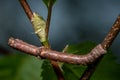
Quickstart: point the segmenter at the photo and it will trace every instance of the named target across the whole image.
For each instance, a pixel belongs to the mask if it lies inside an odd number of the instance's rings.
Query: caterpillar
[[[46,58],[57,61],[69,63],[73,64],[77,64],[80,65],[78,64],[85,65],[92,64],[93,62],[101,56],[105,54],[107,51],[103,49],[101,44],[98,45],[89,52],[88,54],[84,55],[79,55],[69,54],[61,52],[55,51],[48,49],[47,49],[43,47],[40,48],[41,54],[39,55],[43,57],[41,58]]]

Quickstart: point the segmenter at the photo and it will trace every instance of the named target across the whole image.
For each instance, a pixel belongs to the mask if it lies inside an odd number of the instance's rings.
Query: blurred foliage
[[[41,77],[43,77],[43,80],[57,80],[56,74],[54,72],[52,66],[48,60],[45,60],[43,63],[42,67],[43,71],[42,72]]]
[[[43,1],[47,8],[50,6],[50,0],[43,0]],[[54,3],[58,0],[52,0],[52,5],[53,7]]]
[[[116,80],[120,79],[120,75],[119,77],[120,71],[119,72],[120,67],[120,64],[118,64],[115,62],[116,58],[115,57],[112,53],[111,51],[108,51],[106,55],[104,57],[101,62],[98,66],[95,72],[90,80]],[[65,78],[67,79],[65,80],[79,80],[80,77],[86,68],[87,66],[76,65],[68,64],[64,63],[66,64],[63,64],[62,68],[63,68]],[[94,48],[96,45],[95,43],[91,42],[83,42],[83,43],[75,45],[70,45],[67,50],[68,53],[81,54],[81,53],[84,54],[90,52],[90,50]]]
[[[1,56],[0,59],[0,80],[38,80],[42,79],[40,76],[41,70],[42,72],[41,66],[43,62],[40,60],[36,58],[31,56],[27,56],[22,54],[11,54],[13,55],[5,56]]]
[[[35,57],[29,56],[31,55],[17,54],[11,54],[13,55],[5,56],[1,56],[0,59],[0,80],[57,80],[57,78],[49,61],[47,60],[41,60]],[[120,78],[119,73],[120,75],[120,64],[118,64],[115,62],[116,58],[113,55],[111,51],[108,51],[108,52],[104,57],[101,62],[98,66],[96,70],[91,79],[92,80],[119,80]],[[86,68],[88,66],[76,65],[75,65],[63,63],[61,66],[62,69],[66,80],[79,80],[80,77]],[[69,53],[76,54],[84,53],[83,54],[87,53],[93,48],[97,45],[96,44],[91,42],[84,42],[79,44],[73,45],[69,45],[67,49],[68,54]]]

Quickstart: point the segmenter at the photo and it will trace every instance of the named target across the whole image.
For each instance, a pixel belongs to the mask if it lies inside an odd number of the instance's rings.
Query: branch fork
[[[22,40],[11,38],[10,37],[9,42],[8,44],[12,47],[24,52],[34,56],[37,56],[42,58],[46,58],[51,60],[63,62],[74,64],[81,65],[85,65],[93,63],[93,62],[101,56],[106,53],[106,50],[103,49],[101,45],[102,44],[97,45],[96,47],[91,50],[91,52],[85,55],[77,55],[66,53],[55,51],[48,48],[43,47],[45,46],[39,47],[34,46],[22,41]]]
[[[118,34],[120,30],[120,16],[118,16],[118,17],[113,25],[111,29],[101,44],[97,45],[94,49],[92,49],[90,53],[86,55],[73,55],[60,52],[56,51],[54,51],[50,49],[43,47],[37,47],[35,46],[22,41],[22,40],[11,38],[9,39],[8,44],[12,47],[19,50],[34,56],[38,56],[39,57],[51,59],[57,61],[61,61],[74,64],[82,64],[84,65],[89,64],[87,69],[85,71],[80,79],[81,80],[89,80],[92,74],[95,70],[97,66],[106,52],[107,49],[109,48],[113,41],[116,37]],[[93,54],[95,54],[95,57],[93,59],[96,58],[93,62],[91,57]],[[84,56],[88,56],[88,55],[92,55],[90,56],[88,57],[90,57],[89,60]],[[84,60],[82,61],[78,62],[80,61],[78,60]],[[86,61],[90,61],[91,62],[86,62]],[[74,61],[71,61],[72,60]],[[91,63],[92,62],[94,63]]]
[[[89,80],[91,76],[95,70],[97,66],[103,57],[104,55],[107,51],[107,50],[111,45],[114,40],[118,34],[120,30],[120,15],[119,15],[112,27],[111,29],[105,38],[102,43],[99,44],[88,53],[89,54],[83,55],[75,55],[62,52],[55,51],[50,49],[50,47],[49,42],[45,43],[46,44],[41,47],[38,47],[27,43],[21,40],[12,38],[9,39],[8,44],[9,45],[14,48],[21,51],[26,53],[37,57],[46,58],[52,60],[51,63],[55,72],[57,76],[58,80],[64,80],[64,78],[62,72],[59,67],[56,61],[58,61],[74,64],[88,65],[88,67],[83,74],[80,79],[81,80]],[[33,14],[33,13],[28,4],[26,0],[20,0],[20,2],[22,6],[30,21],[32,20]],[[52,3],[51,5],[48,9],[48,15],[47,19],[46,26],[47,27],[45,31],[46,31],[47,35],[45,36],[48,38],[49,29],[51,17],[52,7]],[[53,1],[51,0],[50,0],[51,2]]]

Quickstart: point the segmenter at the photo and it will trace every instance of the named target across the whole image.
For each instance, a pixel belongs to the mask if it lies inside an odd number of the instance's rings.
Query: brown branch
[[[102,45],[104,49],[108,49],[118,34],[120,30],[120,15],[119,15],[116,20],[108,34],[105,38],[102,43]]]
[[[59,66],[56,61],[50,60],[53,68],[57,76],[57,79],[60,80],[65,80],[62,72]],[[39,57],[39,56],[38,55],[38,57]]]
[[[48,12],[46,24],[46,36],[48,39],[49,30],[51,18],[52,10],[53,0],[50,0],[50,2],[48,8]]]
[[[107,50],[110,46],[120,31],[120,15],[119,15],[112,27],[107,35],[101,44],[103,48]],[[100,62],[104,55],[102,56],[96,60],[97,61],[92,64],[88,66],[88,67],[83,74],[80,79],[81,80],[89,80],[92,75],[96,69],[97,66]]]
[[[35,55],[39,52],[36,51],[38,51],[35,46],[33,46],[29,44],[23,43],[25,42],[21,43],[22,41],[20,40],[15,40],[15,42],[19,43],[16,45],[20,47],[20,50],[23,50],[23,46],[22,45],[26,45],[25,46],[24,50],[25,48],[27,51],[26,52],[31,54],[32,52],[32,55]],[[20,0],[21,5],[23,8],[30,21],[31,22],[33,15],[33,13],[28,4],[26,0]],[[58,62],[52,61],[51,62],[52,66],[55,72],[58,79],[59,80],[64,80],[64,79],[61,69],[60,69],[58,64],[56,63]],[[46,25],[47,29],[46,27],[47,37],[48,37],[49,26],[50,24],[51,17],[52,7],[51,2],[52,4],[52,0],[50,0],[50,6],[48,10],[48,17]],[[45,44],[48,44],[47,46],[50,47],[49,42]],[[12,37],[10,40],[14,41],[14,40]],[[30,47],[29,48],[29,49],[26,48]],[[20,43],[18,42],[20,41]],[[23,44],[21,45],[19,44]],[[43,45],[45,46],[47,45]]]
[[[10,38],[9,41],[9,43],[8,44],[12,47],[19,50],[34,56],[38,56],[44,58],[45,58],[56,61],[64,62],[74,64],[80,64],[84,65],[93,63],[94,61],[102,55],[106,53],[106,52],[101,46],[101,45],[96,46],[95,48],[91,50],[91,52],[85,55],[77,55],[65,53],[56,51],[54,51],[50,49],[43,47],[37,47],[24,42],[22,40]]]
[[[33,14],[33,13],[26,0],[19,0],[21,4],[21,5],[23,8],[28,17],[31,22]]]
[[[26,43],[21,40],[12,38],[10,38],[8,43],[11,47],[12,46],[17,49],[24,52],[34,56],[38,56],[37,55],[39,52],[38,47],[31,45]]]
[[[40,55],[41,50],[44,50],[42,48],[44,47],[38,47],[34,46],[22,41],[22,40],[11,38],[10,37],[8,44],[14,48],[21,51],[29,54],[35,56],[44,58],[41,56]],[[53,67],[53,68],[55,71],[58,78],[58,80],[64,80],[64,76],[63,76],[61,71],[58,65],[58,63],[57,65],[55,61],[51,61],[51,63]],[[46,48],[45,47],[45,49],[46,49]],[[47,49],[48,49],[48,48],[47,47]]]
[[[50,0],[50,4],[48,8],[48,12],[46,24],[46,30],[45,28],[46,34],[46,38],[48,39],[49,30],[51,18],[52,10],[52,0]],[[53,61],[50,61],[56,74],[58,78],[58,80],[64,80],[64,77],[60,68],[59,67],[58,63],[57,62],[52,60]],[[50,44],[48,40],[47,43],[45,46],[48,48],[50,48]]]
[[[90,80],[90,79],[92,75],[95,71],[97,66],[103,57],[105,55],[103,55],[97,59],[96,60],[94,63],[88,65],[86,69],[82,75],[79,80]]]
[[[78,64],[85,65],[93,63],[94,61],[102,55],[106,53],[106,51],[100,46],[102,45],[100,45],[96,46],[93,50],[92,48],[91,52],[85,55],[77,55],[65,53],[51,50],[49,49],[41,48],[40,57],[41,55],[44,59],[45,58],[57,61],[69,63],[74,64]]]

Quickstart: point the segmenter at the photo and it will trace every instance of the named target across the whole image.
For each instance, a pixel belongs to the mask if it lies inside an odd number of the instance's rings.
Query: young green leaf
[[[31,22],[32,22],[35,33],[36,34],[37,34],[39,38],[42,43],[47,41],[46,36],[45,27],[46,29],[46,23],[44,19],[36,13],[33,13],[33,16]]]
[[[52,1],[52,7],[56,1],[57,0],[43,0],[43,1],[47,8],[50,6],[50,1]]]
[[[108,51],[108,52],[104,57],[101,62],[98,66],[95,72],[91,78],[90,80],[119,80],[120,78],[119,73],[120,75],[120,64],[117,64],[115,61],[116,58],[114,57],[111,51]],[[62,67],[64,74],[66,80],[79,80],[80,78],[80,77],[86,68],[87,66],[78,65],[68,64],[64,63]],[[96,46],[96,44],[92,42],[85,42],[83,43],[82,43],[74,45],[69,45],[66,51],[69,53],[79,54],[81,53],[85,54],[87,53]]]

